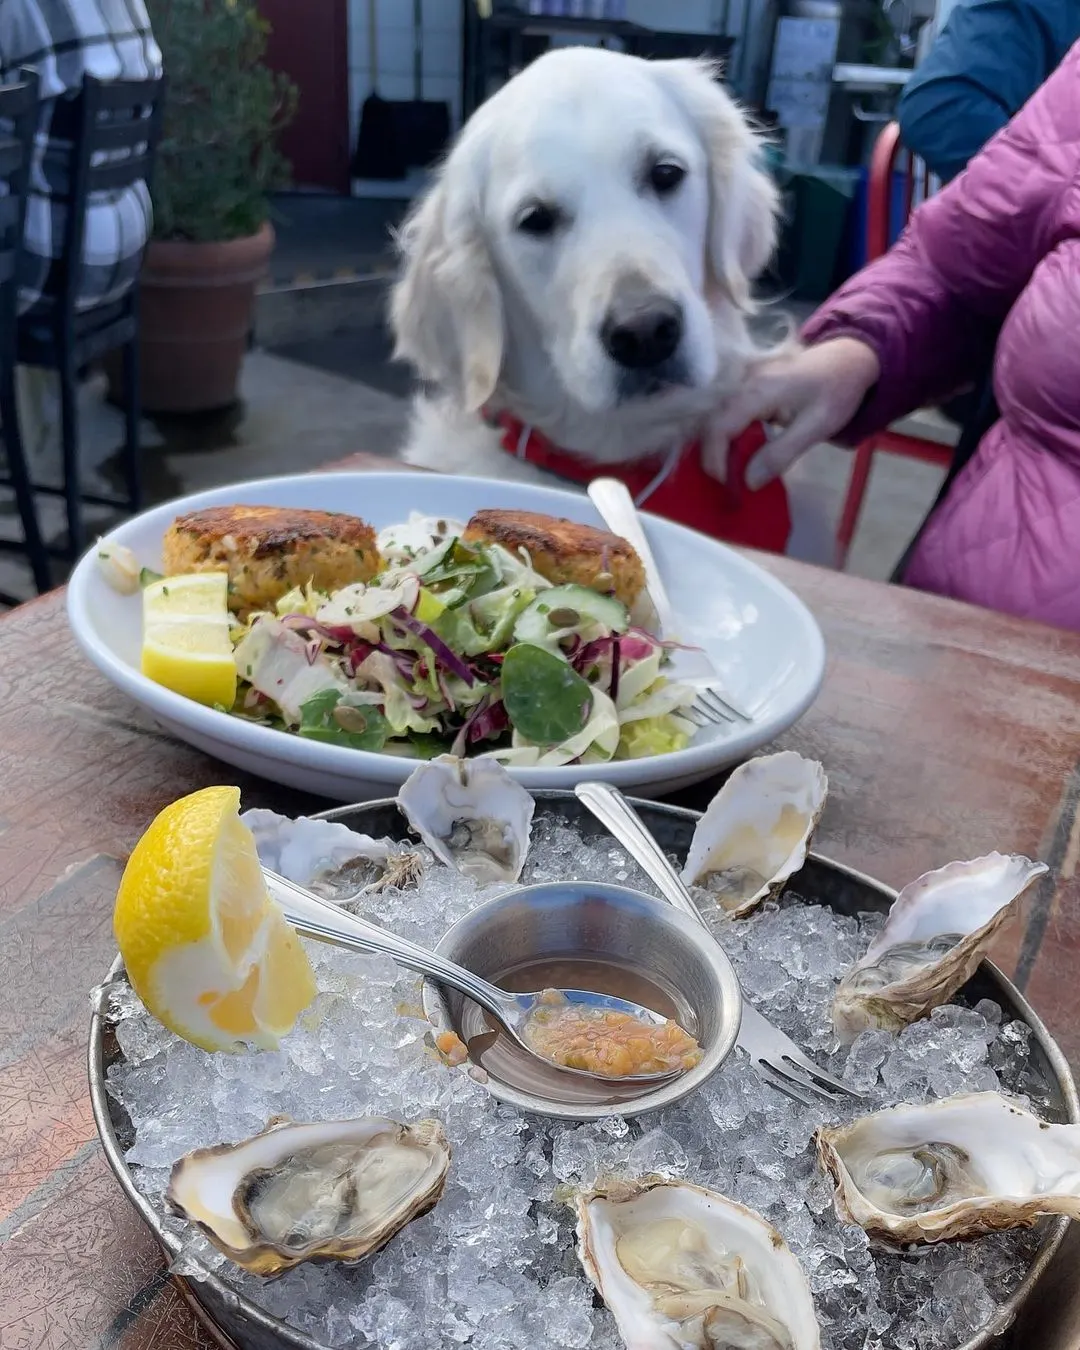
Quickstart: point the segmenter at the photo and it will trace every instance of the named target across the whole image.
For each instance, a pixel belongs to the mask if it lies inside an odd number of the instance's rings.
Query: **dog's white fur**
[[[651,62],[594,48],[569,48],[545,54],[500,90],[467,123],[430,190],[409,216],[400,235],[403,265],[390,305],[397,351],[436,392],[418,399],[405,457],[411,462],[449,472],[532,475],[537,471],[509,459],[480,413],[506,410],[562,448],[603,464],[631,461],[708,433],[709,412],[739,384],[750,361],[761,355],[748,334],[752,283],[766,267],[776,243],[777,194],[760,163],[758,138],[706,62]],[[676,380],[629,398],[599,333],[614,298],[627,285],[643,286],[680,304],[685,319]],[[537,201],[558,211],[559,225],[551,235],[536,237],[517,228],[524,212]],[[687,177],[667,196],[650,186],[649,167],[660,160],[683,166]]]

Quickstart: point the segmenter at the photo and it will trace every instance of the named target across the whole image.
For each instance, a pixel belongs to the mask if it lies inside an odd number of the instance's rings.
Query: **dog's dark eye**
[[[680,164],[669,161],[660,161],[652,166],[649,175],[649,180],[652,187],[660,196],[667,195],[676,189],[686,176],[686,171]]]
[[[525,209],[519,216],[516,223],[519,231],[535,237],[541,237],[549,235],[554,231],[558,222],[558,214],[554,209],[542,203],[534,203]]]

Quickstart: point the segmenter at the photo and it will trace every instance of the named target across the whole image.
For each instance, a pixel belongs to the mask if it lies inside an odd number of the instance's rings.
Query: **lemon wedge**
[[[236,1051],[247,1045],[274,1049],[317,993],[314,974],[301,942],[265,889],[252,833],[239,818],[240,790],[226,786],[205,788],[164,808],[138,841],[122,876],[114,911],[114,931],[130,982],[148,1010],[175,1034],[209,1051]]]
[[[223,572],[191,574],[164,578],[147,586],[143,592],[143,620],[142,671],[148,678],[199,703],[231,707],[236,695],[237,676],[230,633],[230,616],[228,608],[228,575]]]

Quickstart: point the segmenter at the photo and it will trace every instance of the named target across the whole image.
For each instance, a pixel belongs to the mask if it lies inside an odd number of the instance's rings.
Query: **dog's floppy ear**
[[[710,197],[709,266],[714,282],[741,308],[751,309],[751,283],[762,273],[773,255],[777,240],[778,191],[763,165],[762,138],[754,131],[735,102],[717,81],[718,69],[710,61],[680,60],[658,63],[673,92],[699,130],[708,157]]]
[[[500,291],[481,226],[478,196],[451,184],[456,170],[451,159],[437,184],[409,215],[398,237],[404,268],[392,294],[390,318],[395,337],[395,356],[412,362],[422,379],[438,384],[467,411],[478,411],[494,392],[503,360],[504,324]]]

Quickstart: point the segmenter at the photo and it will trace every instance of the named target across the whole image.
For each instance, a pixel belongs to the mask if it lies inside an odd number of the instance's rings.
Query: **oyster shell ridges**
[[[900,891],[890,910],[884,929],[841,981],[833,1005],[833,1023],[842,1040],[849,1041],[865,1029],[897,1030],[925,1016],[945,1002],[969,979],[996,933],[1014,913],[1025,891],[1050,869],[1021,855],[1005,855],[995,852],[970,861],[952,863],[923,875]]]
[[[684,1350],[746,1344],[761,1350],[820,1350],[820,1331],[805,1273],[779,1233],[757,1213],[715,1192],[684,1182],[663,1180],[617,1181],[580,1194],[576,1199],[578,1253],[582,1266],[616,1320],[627,1350]]]
[[[302,1124],[275,1117],[264,1131],[244,1141],[196,1150],[179,1159],[173,1168],[165,1199],[172,1210],[194,1224],[232,1262],[253,1273],[271,1277],[308,1260],[356,1261],[380,1248],[409,1222],[429,1210],[441,1197],[450,1164],[450,1147],[441,1123],[430,1119],[407,1126],[393,1119],[374,1117]]]
[[[733,918],[744,917],[781,892],[788,879],[803,866],[813,834],[825,805],[829,781],[821,764],[789,750],[749,760],[734,771],[712,801],[696,827],[681,877],[687,885],[708,887],[709,877],[721,878],[717,901]]]
[[[243,813],[240,819],[253,833],[261,864],[301,885],[309,885],[323,873],[335,870],[358,859],[364,859],[384,868],[397,850],[388,839],[378,840],[352,830],[340,822],[304,817],[291,818],[265,808],[252,808]]]
[[[485,756],[467,760],[443,755],[416,768],[399,791],[397,802],[412,828],[440,861],[481,883],[518,881],[528,852],[535,801],[495,759]]]
[[[840,1220],[856,1224],[886,1246],[947,1241],[1033,1224],[1042,1216],[1061,1213],[1080,1220],[1080,1126],[1047,1123],[999,1093],[962,1094],[925,1105],[907,1105],[886,1109],[839,1127],[822,1127],[815,1136],[820,1165],[836,1183],[835,1206]]]

